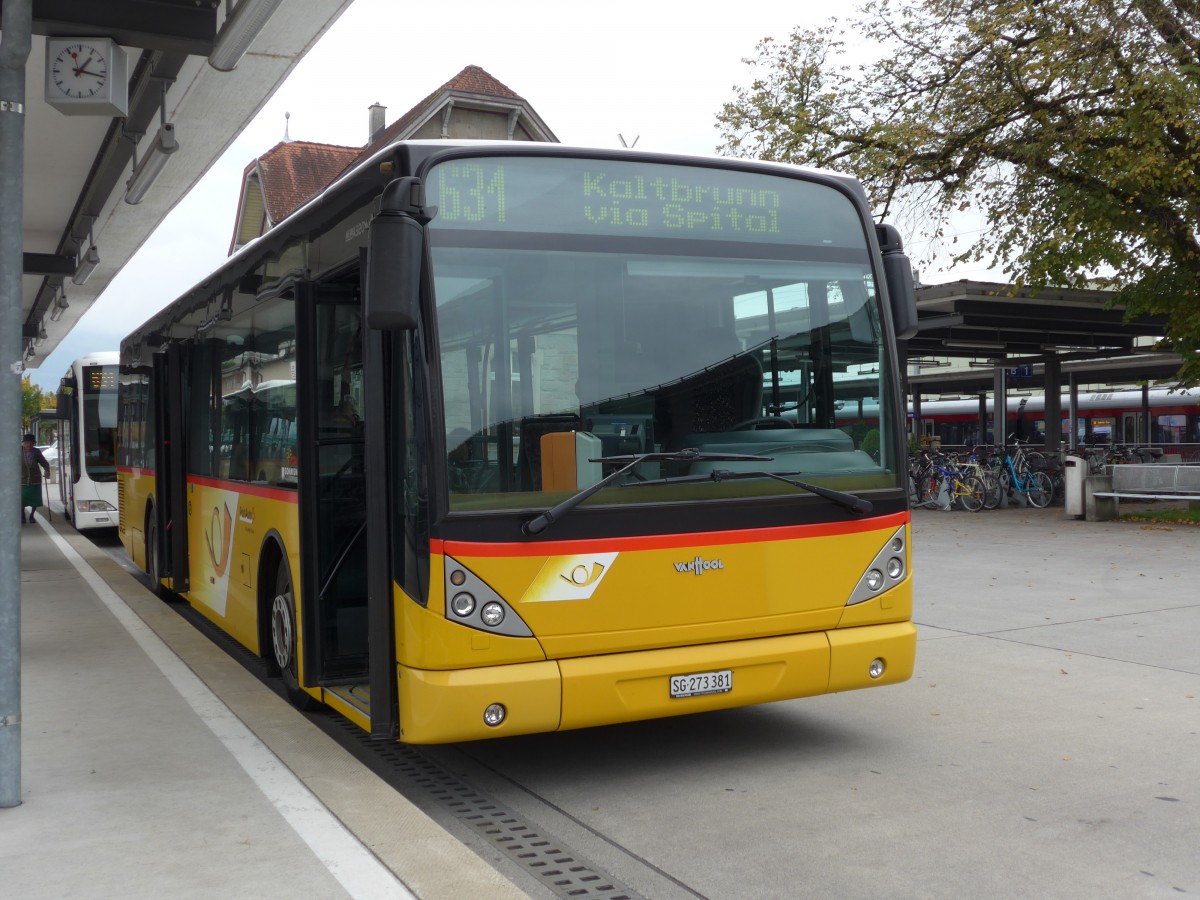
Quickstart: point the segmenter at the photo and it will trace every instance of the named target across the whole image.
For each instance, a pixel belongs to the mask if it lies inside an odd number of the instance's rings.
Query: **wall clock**
[[[47,103],[68,115],[126,116],[128,107],[127,53],[114,41],[106,38],[73,37],[47,37],[46,42],[46,69],[45,98]]]

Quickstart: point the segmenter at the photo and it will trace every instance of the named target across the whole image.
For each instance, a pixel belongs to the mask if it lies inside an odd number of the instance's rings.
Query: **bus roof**
[[[239,249],[221,268],[180,296],[137,328],[122,343],[142,340],[165,333],[172,323],[206,305],[216,293],[236,286],[264,260],[280,254],[288,243],[300,236],[316,236],[330,229],[340,218],[363,206],[403,171],[413,171],[428,158],[451,150],[487,150],[499,155],[561,157],[594,156],[598,158],[696,166],[712,166],[766,174],[796,176],[830,185],[849,195],[869,219],[866,193],[859,181],[849,176],[825,170],[780,163],[729,157],[693,155],[620,148],[600,148],[541,142],[458,140],[400,140],[382,148],[348,170],[264,234]]]

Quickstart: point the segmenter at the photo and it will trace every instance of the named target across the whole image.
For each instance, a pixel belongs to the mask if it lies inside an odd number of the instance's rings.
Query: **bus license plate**
[[[732,690],[732,669],[675,676],[670,677],[670,698],[680,698],[729,692]]]

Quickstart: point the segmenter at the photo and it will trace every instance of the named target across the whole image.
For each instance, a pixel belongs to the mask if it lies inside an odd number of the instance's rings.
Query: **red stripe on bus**
[[[431,540],[431,552],[457,556],[490,557],[513,556],[553,556],[622,551],[674,549],[700,545],[727,545],[836,536],[897,527],[910,522],[912,513],[906,511],[885,516],[861,520],[733,531],[723,531],[549,542],[511,543],[479,543],[438,539]]]
[[[297,491],[265,487],[242,482],[221,480],[200,476],[189,475],[187,479],[188,483],[206,487],[227,490],[232,492],[295,504],[298,503]]]

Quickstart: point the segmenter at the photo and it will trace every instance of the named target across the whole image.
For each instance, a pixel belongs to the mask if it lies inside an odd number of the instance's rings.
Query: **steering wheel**
[[[786,428],[790,429],[796,427],[791,421],[778,416],[765,416],[745,420],[734,425],[730,430],[736,431],[741,430],[756,430],[756,426],[763,425],[769,425],[773,428]]]

